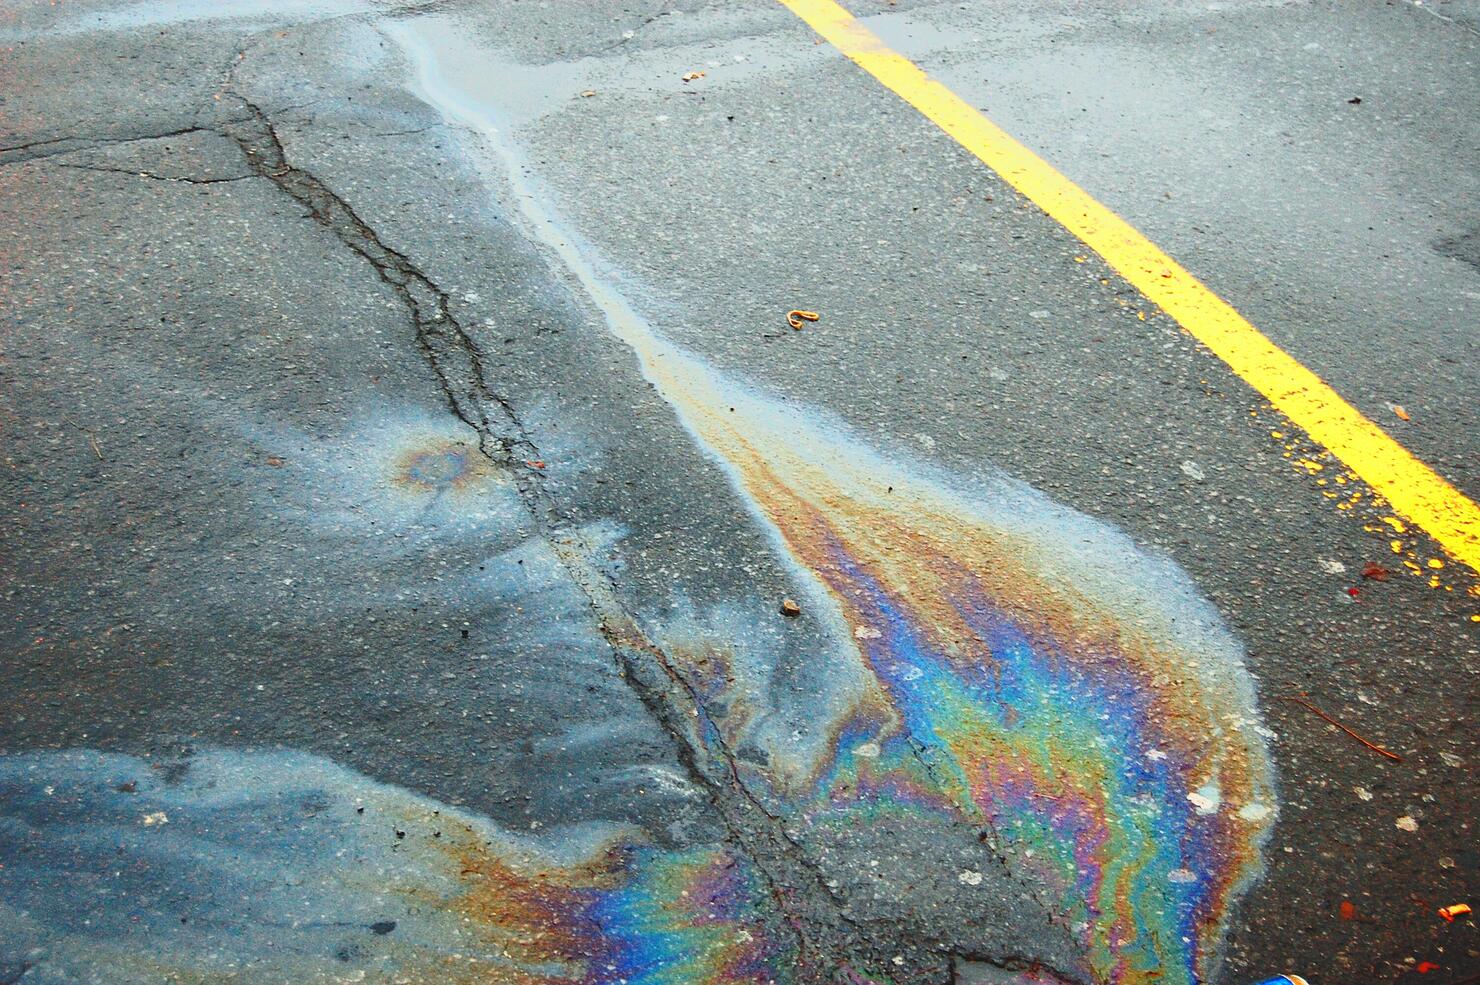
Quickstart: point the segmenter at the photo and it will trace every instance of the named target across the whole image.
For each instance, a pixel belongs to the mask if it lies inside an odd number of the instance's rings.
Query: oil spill
[[[420,95],[467,135],[469,151],[520,214],[529,235],[564,265],[695,441],[728,478],[810,595],[808,608],[840,645],[825,657],[856,683],[849,704],[829,709],[826,746],[776,742],[744,731],[766,714],[738,715],[710,666],[688,667],[709,702],[727,710],[728,747],[764,749],[743,775],[750,788],[823,834],[912,819],[923,828],[942,819],[983,826],[1018,878],[1039,887],[1040,898],[1072,928],[1096,982],[1193,983],[1213,976],[1232,904],[1260,870],[1260,848],[1276,815],[1272,765],[1241,648],[1176,565],[1140,550],[1123,535],[1004,476],[975,481],[941,473],[906,455],[881,452],[823,411],[784,403],[719,372],[656,331],[592,262],[596,252],[568,227],[509,137],[501,107],[438,56],[438,29],[425,21],[386,29],[408,54]]]
[[[761,902],[762,888],[745,863],[721,848],[660,849],[631,828],[579,825],[536,837],[512,834],[475,815],[370,780],[317,757],[289,752],[206,750],[199,752],[169,781],[155,765],[132,757],[85,752],[25,754],[0,761],[0,967],[27,966],[26,982],[205,982],[592,983],[768,982],[785,980],[794,957]]]

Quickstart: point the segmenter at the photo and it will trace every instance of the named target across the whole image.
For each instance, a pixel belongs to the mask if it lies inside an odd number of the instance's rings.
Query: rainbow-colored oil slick
[[[568,269],[705,455],[721,470],[791,576],[803,615],[784,624],[773,599],[736,599],[723,613],[695,613],[690,625],[639,610],[640,648],[683,684],[651,696],[677,745],[709,826],[692,838],[632,826],[546,817],[547,829],[516,831],[302,753],[205,750],[177,769],[93,752],[0,756],[0,980],[17,968],[35,985],[80,981],[510,983],[651,985],[941,980],[909,966],[905,909],[948,899],[959,951],[911,955],[946,962],[953,953],[1015,956],[979,980],[1114,985],[1195,985],[1212,980],[1232,906],[1257,872],[1276,803],[1270,757],[1240,648],[1182,571],[1110,528],[1005,477],[966,479],[878,449],[826,415],[742,386],[656,332],[599,274],[476,99],[442,74],[424,31],[431,17],[384,26],[416,63],[422,96],[499,158],[528,232]],[[320,537],[394,535],[412,546],[551,544],[511,481],[448,424],[408,419],[338,449],[301,452],[306,495],[281,502]],[[538,634],[594,637],[588,650],[606,655],[593,627],[612,604],[556,551],[544,550],[503,587],[506,596],[560,582],[562,619],[536,605]],[[890,860],[905,879],[871,881],[870,833],[966,836],[966,853]],[[866,933],[798,925],[802,914],[856,907],[869,910]],[[812,692],[779,672],[781,646],[808,640]],[[494,601],[502,575],[467,582]],[[803,971],[801,947],[836,950]],[[1029,902],[992,911],[989,891]],[[731,796],[759,819],[735,824]],[[1001,947],[1002,934],[1022,935],[1022,947]],[[997,948],[971,946],[992,930]],[[776,884],[788,872],[809,884]]]
[[[795,959],[767,912],[755,871],[723,848],[663,849],[631,829],[591,827],[542,838],[516,836],[476,816],[365,778],[319,758],[298,753],[206,750],[185,763],[151,764],[131,757],[93,753],[26,754],[0,758],[0,971],[25,971],[28,984],[104,980],[121,985],[158,981],[266,983],[395,982],[410,985],[497,983],[673,985],[695,982],[767,984],[787,980]]]
[[[1275,813],[1271,766],[1240,652],[1213,612],[1172,565],[1139,552],[1126,538],[1017,483],[997,478],[963,494],[918,465],[885,458],[852,439],[843,428],[726,383],[697,361],[648,334],[630,336],[649,376],[707,449],[724,464],[762,522],[815,587],[814,602],[839,622],[867,673],[868,689],[827,729],[837,742],[825,761],[787,764],[786,749],[772,749],[773,774],[753,781],[782,783],[779,793],[816,824],[886,808],[946,814],[987,826],[1017,872],[1041,887],[1045,900],[1075,928],[1096,981],[1190,983],[1209,978],[1231,902],[1259,867],[1259,846]]]
[[[670,624],[646,627],[701,704],[728,710],[696,733],[712,758],[750,747],[764,754],[733,761],[734,776],[793,829],[800,844],[832,844],[829,866],[865,868],[871,860],[840,853],[827,834],[893,824],[935,830],[945,823],[979,829],[1015,885],[1032,885],[1043,920],[1067,928],[1083,960],[1025,972],[1023,981],[1069,980],[1098,985],[1191,985],[1211,979],[1231,905],[1259,867],[1259,846],[1275,815],[1270,762],[1239,648],[1182,573],[1110,529],[1002,477],[967,485],[867,447],[838,423],[734,385],[632,319],[617,322],[648,377],[724,472],[795,573],[805,617],[785,625],[770,605],[748,615],[826,641],[811,657],[837,686],[824,695],[796,693],[768,677],[766,635],[745,634],[740,603],[706,625],[734,630],[726,647]],[[179,781],[134,759],[90,753],[17,755],[0,759],[0,959],[42,985],[100,977],[122,983],[158,980],[599,983],[797,982],[798,938],[740,832],[728,842],[663,846],[636,828],[578,823],[532,837],[300,754],[211,751],[197,756]],[[404,524],[442,523],[464,498],[491,529],[520,519],[516,494],[450,437],[414,427],[386,442],[385,466],[351,469],[329,456],[318,470],[364,476],[364,502],[398,504]],[[798,741],[768,727],[782,703],[806,704],[818,739]],[[966,867],[922,891],[966,900],[983,873]],[[876,966],[848,972],[839,953],[834,973],[885,982]]]
[[[656,332],[592,264],[593,251],[563,220],[506,134],[488,88],[440,56],[446,37],[427,23],[386,28],[413,63],[419,95],[472,137],[472,152],[495,163],[529,234],[564,265],[705,453],[721,468],[809,593],[809,622],[835,643],[814,655],[843,686],[811,700],[822,742],[801,742],[765,727],[783,698],[768,692],[765,674],[719,673],[707,663],[681,666],[699,695],[732,711],[715,730],[727,750],[762,747],[764,764],[735,767],[754,795],[816,828],[866,824],[880,814],[980,824],[1016,876],[1037,886],[1044,908],[1071,928],[1085,957],[1076,973],[1104,983],[1186,985],[1211,978],[1231,905],[1259,868],[1259,849],[1276,812],[1272,766],[1240,648],[1179,568],[1137,549],[1125,536],[1006,477],[965,483],[902,455],[883,455],[822,414],[741,386]],[[686,639],[655,634],[674,654],[698,653]],[[733,658],[738,648],[720,646],[709,659]]]

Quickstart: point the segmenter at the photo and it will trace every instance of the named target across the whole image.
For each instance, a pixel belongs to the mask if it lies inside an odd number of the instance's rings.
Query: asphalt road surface
[[[0,5],[0,582],[0,983],[630,982],[1247,984],[1287,972],[1312,982],[1459,985],[1480,975],[1476,922],[1439,909],[1477,899],[1477,539],[1467,520],[1480,484],[1480,6],[1470,2],[848,2],[851,35],[826,39],[804,20],[819,0],[428,0],[12,0]],[[1350,405],[1349,421],[1412,452],[1453,523],[1407,508],[1408,476],[1311,438],[1349,428],[1290,409],[1147,284],[1117,273],[1116,246],[1081,241],[1023,174],[1001,174],[895,92],[913,62],[1184,268]]]

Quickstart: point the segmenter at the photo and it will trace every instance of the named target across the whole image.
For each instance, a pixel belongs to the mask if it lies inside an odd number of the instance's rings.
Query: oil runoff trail
[[[453,36],[430,19],[381,25],[410,59],[416,92],[460,133],[495,194],[505,193],[529,236],[566,270],[697,444],[724,472],[776,549],[812,585],[812,601],[834,623],[862,687],[824,731],[833,739],[823,751],[775,749],[765,769],[729,761],[747,795],[816,835],[891,820],[948,820],[981,826],[1013,877],[1029,882],[1073,940],[1077,955],[1065,959],[1024,939],[1022,960],[983,955],[1013,973],[1092,981],[1190,983],[1211,978],[1231,906],[1260,870],[1260,848],[1276,816],[1273,769],[1241,649],[1180,568],[1140,550],[1123,535],[1005,476],[973,485],[871,447],[826,413],[769,398],[761,386],[729,378],[659,333],[595,266],[595,252],[568,226],[511,139],[502,108],[444,57]],[[696,755],[717,755],[743,741],[744,715],[740,725],[701,723]],[[700,698],[711,696],[699,667],[671,668]],[[852,966],[859,981],[899,970]],[[973,957],[970,941],[960,940],[955,953]]]

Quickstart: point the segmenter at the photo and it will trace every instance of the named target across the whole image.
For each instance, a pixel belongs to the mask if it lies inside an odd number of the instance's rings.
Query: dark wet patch
[[[152,764],[166,786],[175,786],[181,783],[189,773],[191,765],[187,757],[181,759],[160,763]],[[187,751],[185,757],[190,756]]]
[[[397,925],[396,921],[380,921],[370,925],[369,928],[374,934],[382,936],[386,935],[394,931]]]
[[[1480,225],[1465,233],[1436,243],[1434,249],[1442,255],[1457,259],[1480,271]]]

